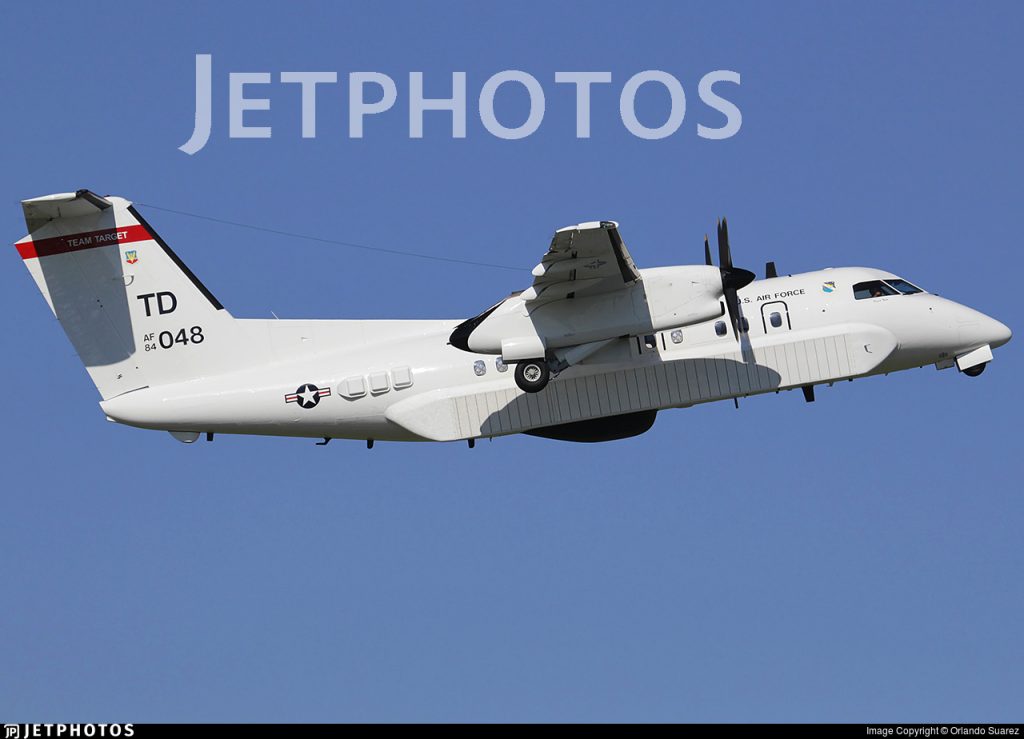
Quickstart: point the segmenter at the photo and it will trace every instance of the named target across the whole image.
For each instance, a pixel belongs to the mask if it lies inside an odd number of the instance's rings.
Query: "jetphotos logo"
[[[228,104],[228,135],[230,139],[272,138],[272,127],[245,121],[247,111],[269,111],[278,85],[298,85],[301,93],[301,138],[317,137],[317,99],[323,95],[347,95],[348,109],[348,138],[359,139],[373,126],[373,117],[387,115],[395,105],[400,92],[408,97],[408,138],[416,139],[424,137],[424,116],[427,111],[451,115],[451,139],[466,139],[470,99],[466,71],[451,72],[451,97],[425,97],[423,72],[410,71],[407,80],[399,80],[380,72],[353,71],[340,83],[348,89],[339,89],[339,73],[332,71],[304,72],[280,72],[276,75],[269,72],[231,72],[227,74]],[[552,95],[574,96],[576,113],[575,138],[591,138],[592,90],[597,86],[616,84],[610,71],[561,71],[544,81],[523,70],[503,70],[489,76],[473,94],[472,110],[488,134],[500,140],[524,139],[539,130],[543,123],[548,99]],[[661,70],[642,70],[625,80],[618,92],[618,117],[627,131],[640,139],[661,140],[686,130],[687,96],[682,83],[673,75]],[[700,138],[722,141],[738,134],[743,118],[737,105],[721,93],[732,94],[740,83],[740,73],[730,70],[715,70],[702,75],[696,88],[701,105],[692,128]],[[190,139],[178,148],[191,156],[207,146],[213,127],[213,59],[211,54],[195,55],[195,123]],[[637,112],[637,93],[646,86],[669,101],[669,110],[663,121],[640,121]],[[495,99],[514,86],[526,90],[528,105],[511,120],[499,120],[495,112]],[[332,120],[329,130],[338,132],[342,127]],[[610,115],[610,111],[598,109],[596,115]]]
[[[5,723],[4,728],[4,739],[34,739],[38,738],[73,739],[81,737],[105,739],[110,738],[118,739],[122,737],[129,738],[135,735],[134,724],[17,724]]]

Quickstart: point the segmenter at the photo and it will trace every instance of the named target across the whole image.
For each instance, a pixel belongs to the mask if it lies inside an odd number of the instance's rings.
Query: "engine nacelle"
[[[487,312],[458,326],[449,339],[452,344],[467,351],[502,355],[507,362],[542,357],[545,351],[613,338],[635,335],[705,322],[723,314],[721,273],[717,267],[697,265],[655,268],[640,270],[642,280],[625,288],[589,296],[579,294],[572,298],[545,301],[528,299],[533,295],[526,293],[510,297]]]
[[[647,312],[652,330],[660,330],[702,323],[723,314],[722,301],[723,294],[721,273],[716,266],[680,266],[647,269],[641,270],[643,291],[646,298]]]

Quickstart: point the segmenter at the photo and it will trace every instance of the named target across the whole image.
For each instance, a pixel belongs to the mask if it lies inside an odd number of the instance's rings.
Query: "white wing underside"
[[[532,306],[566,298],[589,296],[624,289],[640,280],[640,275],[618,232],[618,224],[611,221],[581,223],[560,229],[555,233],[548,251],[533,270],[534,280],[532,286],[522,293],[523,300]]]

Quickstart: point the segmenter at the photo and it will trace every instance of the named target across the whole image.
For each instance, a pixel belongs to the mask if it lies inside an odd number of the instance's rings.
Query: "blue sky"
[[[336,443],[234,437],[184,447],[166,435],[105,423],[92,385],[11,247],[0,271],[7,408],[3,430],[0,567],[0,718],[6,721],[668,720],[673,721],[1020,721],[1024,619],[1018,338],[978,380],[927,368],[820,390],[813,406],[793,392],[663,413],[646,436],[594,447],[512,436],[476,446]],[[327,238],[523,268],[516,272],[401,258],[234,228],[139,206],[142,212],[235,316],[268,317],[467,317],[524,285],[555,228],[582,220],[615,218],[639,266],[701,261],[702,234],[728,214],[736,262],[759,272],[770,258],[786,273],[848,263],[883,267],[1019,329],[1021,118],[1020,4],[714,3],[412,4],[68,4],[44,15],[24,3],[5,9],[9,42],[3,46],[3,229],[10,243],[24,235],[19,199],[84,187],[143,203]],[[271,111],[248,114],[247,124],[274,126],[270,140],[228,139],[227,73],[379,70],[399,83],[395,109],[367,121],[364,139],[349,139],[344,86],[320,88],[317,139],[301,139],[297,88],[273,83]],[[473,104],[485,79],[504,69],[523,69],[542,81],[548,104],[541,130],[520,142],[495,139],[481,125]],[[661,68],[680,79],[689,100],[682,128],[661,142],[635,139],[618,120],[618,92],[631,74]],[[453,71],[468,72],[468,137],[452,140],[449,116],[428,113],[423,140],[408,139],[407,75],[424,71],[427,95],[445,95]],[[722,123],[696,96],[700,76],[717,68],[741,72],[741,86],[720,88],[744,113],[740,134],[723,142],[700,139],[695,126]],[[194,54],[214,55],[214,132],[207,147],[191,158],[177,149],[192,133]],[[614,82],[594,89],[591,139],[575,140],[575,97],[553,75],[578,70],[612,72]],[[639,118],[656,126],[668,112],[665,98],[648,89],[637,100]],[[498,103],[498,117],[525,118],[524,97],[512,91]]]

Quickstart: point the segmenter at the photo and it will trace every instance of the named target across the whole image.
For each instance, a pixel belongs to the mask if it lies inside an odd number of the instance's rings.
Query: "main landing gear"
[[[551,374],[547,361],[543,359],[531,359],[517,363],[514,375],[516,383],[520,389],[528,393],[538,393],[548,384]]]

